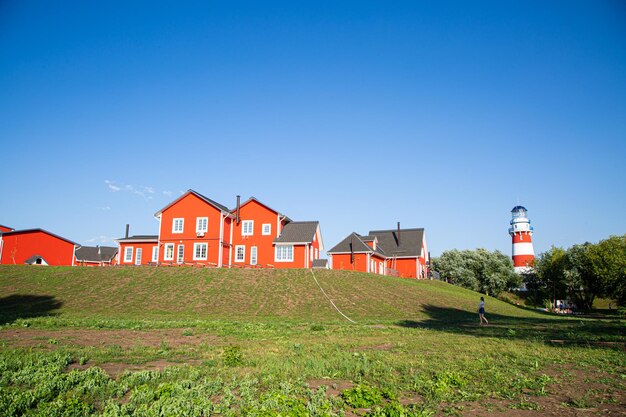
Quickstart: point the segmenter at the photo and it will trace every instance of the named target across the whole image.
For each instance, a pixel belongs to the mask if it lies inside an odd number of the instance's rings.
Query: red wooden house
[[[135,235],[130,237],[120,238],[115,241],[120,245],[117,254],[116,264],[121,265],[147,265],[151,264],[156,265],[158,262],[158,257],[159,253],[158,248],[158,235]]]
[[[367,237],[353,233],[327,252],[331,261],[331,269],[351,270],[412,278],[428,278],[429,256],[425,236],[424,228],[400,229],[399,224],[397,229],[370,231]]]
[[[75,251],[80,245],[68,239],[42,229],[35,229],[2,231],[0,235],[0,264],[30,264],[45,265],[68,266],[74,265],[74,255]]]

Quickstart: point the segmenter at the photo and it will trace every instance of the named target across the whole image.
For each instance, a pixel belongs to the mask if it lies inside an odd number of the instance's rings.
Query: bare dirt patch
[[[126,371],[134,372],[143,371],[161,371],[172,366],[192,365],[197,365],[202,361],[196,360],[188,360],[180,362],[176,362],[163,360],[145,362],[144,364],[132,364],[120,362],[110,362],[99,364],[86,363],[82,365],[77,363],[72,363],[67,368],[68,373],[73,370],[85,370],[94,367],[98,367],[105,371],[110,377],[115,378]]]
[[[310,380],[306,382],[311,390],[315,391],[321,386],[327,386],[326,395],[329,396],[336,396],[340,395],[342,391],[355,387],[353,382],[344,380],[320,379],[315,380]]]
[[[54,330],[32,329],[9,329],[0,331],[0,340],[6,341],[12,347],[33,347],[41,344],[50,348],[60,345],[71,345],[101,347],[114,346],[119,346],[123,348],[140,347],[158,347],[164,344],[173,348],[181,346],[196,346],[204,343],[212,345],[219,345],[223,343],[219,336],[204,334],[198,334],[184,335],[186,329],[170,329],[138,330],[118,329],[114,330],[72,329]]]

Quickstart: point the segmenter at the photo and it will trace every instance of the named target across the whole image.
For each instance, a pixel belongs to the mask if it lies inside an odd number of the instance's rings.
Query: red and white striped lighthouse
[[[525,207],[517,205],[512,210],[512,219],[510,223],[509,233],[512,238],[512,257],[516,273],[522,273],[528,270],[530,265],[534,259],[534,251],[532,241],[533,228],[530,224],[530,221],[527,216],[527,211]]]

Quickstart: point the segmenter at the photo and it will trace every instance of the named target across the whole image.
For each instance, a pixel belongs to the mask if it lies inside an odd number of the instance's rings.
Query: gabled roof
[[[400,229],[400,235],[398,240],[398,231],[395,229],[370,231],[369,235],[378,237],[378,246],[382,248],[387,256],[391,257],[395,256],[400,257],[419,257],[421,254],[424,235],[424,228],[414,228],[412,229]]]
[[[192,194],[204,201],[210,205],[223,212],[229,212],[230,210],[225,206],[191,189],[188,190],[188,191],[175,200],[170,203],[166,206],[160,210],[156,212],[154,216],[157,217],[163,212],[190,194]]]
[[[362,236],[354,232],[353,232],[326,253],[376,253],[382,256],[386,256],[384,251],[377,245],[376,251],[365,242],[374,240],[374,237],[370,236]]]
[[[26,259],[24,263],[29,265],[36,264],[38,259],[41,259],[46,265],[47,263],[43,257],[37,254],[36,254],[34,255],[33,255],[27,259]]]
[[[15,229],[11,227],[0,224],[0,234],[5,233],[7,232],[2,232],[2,229],[8,229],[8,231],[14,231]]]
[[[312,263],[312,268],[328,268],[328,259],[314,259]]]
[[[241,203],[240,207],[242,207],[253,201],[256,202],[261,205],[280,216],[284,217],[285,220],[289,222],[292,220],[285,215],[270,207],[253,196],[249,197],[245,202]],[[230,211],[233,215],[236,211],[236,206],[235,208]]]
[[[2,235],[4,236],[8,236],[12,235],[30,233],[39,232],[44,233],[77,246],[81,246],[79,244],[68,239],[40,228],[36,228],[32,229],[14,230],[10,232],[3,232]]]
[[[118,247],[96,246],[95,247],[89,246],[83,246],[75,250],[75,256],[78,261],[95,262],[110,262],[116,255],[118,251]]]
[[[120,242],[128,242],[126,243],[133,242],[158,242],[158,235],[135,235],[127,237],[114,240],[119,243]]]
[[[284,244],[289,243],[312,243],[317,232],[319,225],[319,221],[300,221],[298,222],[290,222],[284,226],[279,237],[274,240],[274,243],[280,243]]]

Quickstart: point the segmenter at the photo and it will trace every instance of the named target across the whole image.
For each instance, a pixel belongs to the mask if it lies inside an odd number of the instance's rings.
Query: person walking
[[[482,323],[488,324],[488,321],[484,315],[485,311],[484,304],[485,306],[484,297],[482,297],[481,296],[478,310],[480,322],[480,325],[484,324]]]

